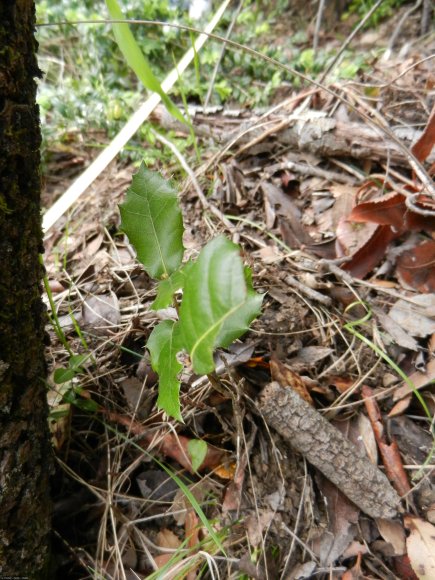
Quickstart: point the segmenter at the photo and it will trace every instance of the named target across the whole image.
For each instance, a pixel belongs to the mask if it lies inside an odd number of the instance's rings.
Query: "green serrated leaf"
[[[221,236],[206,244],[201,252],[197,261],[190,270],[185,282],[179,324],[182,346],[189,352],[194,370],[199,374],[208,374],[214,370],[213,352],[216,347],[227,345],[246,331],[251,321],[259,314],[262,297],[255,293],[250,282],[248,287],[243,265],[239,252],[239,247]]]
[[[145,88],[158,94],[161,98],[169,113],[183,124],[188,124],[180,111],[163,90],[159,82],[153,73],[146,58],[143,54],[130,29],[128,24],[116,23],[112,23],[114,33],[116,41],[128,64],[142,83]],[[106,4],[108,8],[111,18],[115,20],[123,20],[124,16],[116,0],[106,0]]]
[[[207,443],[203,440],[193,439],[188,442],[187,449],[191,459],[193,471],[197,472],[199,468],[202,464],[206,456],[208,447]]]
[[[138,172],[133,177],[132,184],[127,191],[125,202],[119,206],[121,217],[121,229],[125,232],[136,251],[138,259],[143,265],[148,274],[154,278],[167,278],[180,266],[184,251],[182,239],[184,229],[176,191],[157,173],[148,171],[142,163]]]
[[[159,393],[157,403],[158,408],[163,410],[169,415],[182,422],[179,398],[179,393],[180,383],[178,379],[178,375],[182,369],[182,364],[177,361],[177,353],[181,350],[181,346],[179,342],[178,324],[170,320],[166,320],[159,323],[153,330],[146,345],[150,352],[152,368],[159,374]]]
[[[172,273],[170,277],[160,281],[158,285],[156,298],[150,308],[155,311],[166,308],[171,304],[175,293],[183,288],[188,271],[192,264],[193,263],[189,261],[180,269]]]
[[[220,331],[216,341],[216,346],[223,347],[227,347],[248,330],[251,323],[261,312],[261,306],[264,295],[256,293],[252,284],[252,273],[249,267],[245,267],[244,272],[247,294],[247,298],[245,304],[239,308],[236,312],[225,320]]]

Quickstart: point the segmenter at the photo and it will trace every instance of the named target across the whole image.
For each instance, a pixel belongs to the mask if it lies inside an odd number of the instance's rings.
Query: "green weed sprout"
[[[123,204],[119,205],[121,216],[121,229],[127,235],[148,275],[159,280],[157,296],[151,308],[158,311],[174,303],[178,312],[178,320],[164,320],[154,328],[147,343],[153,368],[159,375],[159,391],[157,406],[171,416],[182,421],[179,397],[180,382],[178,376],[183,368],[176,355],[185,350],[190,356],[193,371],[198,374],[209,374],[215,370],[213,353],[216,348],[228,346],[247,331],[252,321],[259,315],[263,296],[255,292],[252,285],[251,271],[243,265],[239,247],[221,235],[209,242],[201,251],[196,261],[189,260],[183,264],[184,248],[182,240],[184,228],[176,191],[157,173],[148,171],[143,163],[134,177]],[[174,295],[183,290],[180,305]]]

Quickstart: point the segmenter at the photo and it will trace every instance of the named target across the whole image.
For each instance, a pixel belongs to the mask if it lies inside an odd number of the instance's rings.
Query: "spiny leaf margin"
[[[184,252],[182,239],[184,228],[177,193],[158,173],[149,171],[142,162],[138,172],[133,176],[132,185],[128,188],[125,200],[119,207],[121,218],[121,229],[128,237],[130,242],[135,248],[138,258],[151,278],[168,278],[180,266]]]
[[[239,247],[222,236],[218,236],[203,248],[196,262],[191,268],[185,281],[182,301],[179,314],[180,342],[190,355],[194,371],[199,374],[208,374],[214,370],[213,352],[216,348],[228,345],[247,331],[250,323],[259,315],[263,296],[254,292],[251,282],[244,269]]]
[[[180,382],[178,376],[182,369],[182,365],[177,359],[177,354],[181,349],[178,341],[177,326],[174,320],[166,320],[161,322],[155,327],[150,335],[146,346],[150,352],[152,368],[159,374],[159,392],[157,402],[158,408],[163,410],[169,415],[182,422],[179,397]]]

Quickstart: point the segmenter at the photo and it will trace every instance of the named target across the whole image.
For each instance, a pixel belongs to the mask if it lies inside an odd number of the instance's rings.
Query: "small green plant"
[[[160,375],[158,407],[174,418],[182,420],[180,409],[179,394],[180,382],[178,377],[183,367],[178,358],[180,351],[189,353],[193,371],[198,374],[211,374],[215,368],[213,353],[216,348],[228,346],[247,331],[251,323],[259,314],[263,296],[254,292],[250,269],[243,266],[239,247],[222,236],[213,239],[201,251],[196,261],[190,260],[182,264],[184,249],[182,238],[184,229],[176,191],[158,174],[150,171],[142,164],[127,193],[124,203],[120,205],[121,228],[127,235],[147,273],[159,281],[157,296],[152,305],[153,310],[165,309],[172,303],[178,312],[178,320],[164,320],[155,327],[150,336],[147,345],[151,355],[152,368]],[[179,290],[183,290],[181,299],[177,298]]]
[[[76,380],[79,375],[84,373],[84,363],[89,359],[89,355],[84,354],[82,355],[73,355],[69,358],[67,367],[56,369],[53,376],[53,381],[58,387],[58,391],[62,396],[63,402],[73,404],[83,410],[94,412],[98,410],[98,405],[94,400],[85,398],[81,396],[84,392],[83,389]]]
[[[406,0],[384,0],[365,24],[364,28],[376,27],[383,19],[391,16],[397,8],[404,4]],[[346,11],[341,18],[344,20],[348,19],[351,15],[355,14],[360,17],[363,17],[375,4],[376,0],[352,0],[348,6]]]

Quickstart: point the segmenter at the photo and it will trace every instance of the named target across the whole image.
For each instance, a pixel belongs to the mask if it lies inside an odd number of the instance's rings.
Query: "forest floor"
[[[434,398],[435,360],[435,223],[433,185],[435,127],[434,102],[433,36],[413,41],[411,16],[395,46],[352,81],[300,88],[286,87],[266,111],[192,109],[192,119],[202,157],[198,162],[173,150],[173,165],[160,168],[165,179],[187,167],[189,175],[179,186],[188,256],[195,255],[208,240],[221,233],[242,246],[244,262],[252,268],[254,288],[265,294],[261,314],[244,337],[221,355],[215,380],[194,375],[188,364],[182,374],[181,403],[184,424],[170,419],[156,408],[158,382],[144,345],[157,321],[174,313],[149,309],[157,289],[138,262],[127,238],[120,231],[119,206],[138,165],[114,161],[46,235],[44,261],[59,329],[48,326],[51,342],[48,349],[50,421],[57,464],[53,480],[55,545],[61,578],[245,578],[272,579],[335,578],[352,579],[435,578]],[[85,146],[53,155],[45,174],[44,206],[49,208],[96,154]],[[400,20],[398,14],[386,25],[357,39],[360,51],[388,44]],[[156,130],[171,128],[180,139],[187,133],[159,107],[153,115]],[[209,452],[201,467],[194,469],[188,446],[191,440],[207,441]],[[299,393],[296,402],[288,403],[287,390]],[[291,411],[302,404],[302,418]],[[208,526],[200,519],[197,504],[208,521]],[[321,443],[331,441],[332,456]],[[210,536],[213,529],[224,552]],[[191,492],[180,489],[179,479]],[[59,368],[70,371],[61,378]]]

